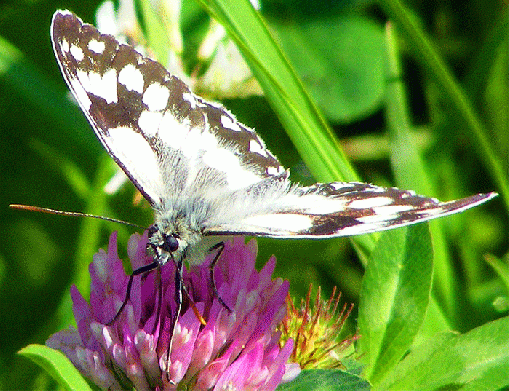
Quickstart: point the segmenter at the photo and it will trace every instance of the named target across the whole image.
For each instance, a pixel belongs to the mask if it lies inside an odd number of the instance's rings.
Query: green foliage
[[[416,347],[412,352],[391,371],[386,373],[386,378],[373,389],[379,390],[438,390],[451,389],[474,390],[492,390],[507,389],[508,384],[507,375],[509,368],[509,318],[505,317],[495,321],[489,322],[464,334],[446,333],[437,335],[423,346]]]
[[[40,345],[30,345],[20,350],[19,354],[28,358],[43,368],[64,388],[71,391],[81,391],[92,390],[78,370],[74,366],[64,354],[59,351]]]
[[[378,109],[384,98],[385,86],[385,70],[384,33],[381,25],[365,17],[349,14],[298,22],[294,21],[275,25],[278,40],[289,60],[295,68],[305,87],[328,120],[334,123],[347,123],[364,118]],[[343,55],[355,52],[355,56]]]
[[[279,390],[336,390],[365,389],[396,390],[477,389],[494,390],[509,387],[508,280],[507,240],[509,120],[507,116],[508,88],[508,8],[501,2],[472,1],[456,10],[439,0],[421,8],[419,2],[384,0],[374,3],[364,1],[331,9],[328,2],[263,2],[261,16],[245,0],[199,0],[224,25],[239,47],[265,93],[265,97],[225,102],[242,121],[255,128],[285,166],[290,167],[295,181],[359,180],[409,189],[445,200],[462,197],[476,192],[499,191],[502,196],[489,204],[462,214],[425,225],[357,238],[322,241],[289,241],[259,240],[261,262],[274,253],[278,259],[276,274],[290,280],[293,294],[303,296],[311,282],[326,292],[338,285],[346,301],[355,301],[358,313],[351,317],[351,331],[360,330],[355,356],[363,367],[362,373],[333,370],[306,371]],[[68,285],[75,283],[83,293],[88,289],[88,265],[111,231],[118,230],[121,255],[130,229],[90,219],[80,220],[8,210],[9,202],[111,216],[143,225],[151,224],[150,209],[132,206],[133,188],[128,184],[112,196],[102,190],[114,173],[114,165],[101,147],[79,109],[69,100],[49,43],[49,19],[56,8],[70,8],[90,23],[98,3],[69,2],[21,2],[0,9],[0,88],[2,193],[0,253],[0,312],[5,316],[0,328],[0,388],[41,388],[42,375],[26,356],[48,371],[61,387],[88,386],[61,356],[41,345],[50,334],[73,323]],[[197,60],[190,52],[208,19],[206,12],[187,0],[182,9],[185,59],[193,66]],[[164,53],[166,38],[157,33],[167,22],[145,12],[146,38],[157,53]]]
[[[366,391],[371,389],[368,382],[358,376],[339,370],[308,370],[300,373],[300,375],[292,382],[280,385],[277,389],[279,391],[331,391],[335,390],[350,391]]]
[[[376,383],[397,364],[409,349],[424,319],[429,302],[432,277],[432,250],[430,237],[425,224],[384,233],[369,260],[360,294],[358,326],[361,337],[358,345],[362,360],[366,365],[364,373],[372,382]]]

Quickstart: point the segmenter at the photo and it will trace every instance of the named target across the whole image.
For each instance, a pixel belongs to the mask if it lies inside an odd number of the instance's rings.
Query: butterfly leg
[[[114,323],[118,318],[127,304],[128,300],[130,299],[130,295],[134,276],[136,276],[153,270],[159,266],[158,262],[155,261],[147,265],[141,267],[133,271],[133,272],[129,277],[129,279],[126,291],[126,295],[122,304],[120,308],[117,313],[112,320],[105,324],[110,325]]]
[[[170,384],[174,384],[174,382],[170,380],[169,376],[170,360],[170,354],[172,347],[174,334],[175,330],[182,306],[183,292],[185,288],[183,284],[183,256],[176,262],[175,283],[175,293],[176,309],[172,323],[172,327],[171,334],[166,354],[166,374],[167,380]]]
[[[225,247],[224,242],[219,242],[213,246],[208,250],[211,252],[217,249],[217,252],[213,260],[209,265],[210,279],[211,284],[214,295],[218,300],[220,304],[230,312],[233,312],[229,307],[223,300],[220,296],[217,290],[214,277],[214,269]]]
[[[174,327],[180,313],[182,307],[183,293],[184,288],[183,281],[183,260],[182,258],[176,263],[175,284],[175,294],[176,306],[175,318]]]

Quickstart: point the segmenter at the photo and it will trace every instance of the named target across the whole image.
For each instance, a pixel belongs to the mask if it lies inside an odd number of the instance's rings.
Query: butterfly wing
[[[121,44],[113,36],[101,34],[95,27],[84,23],[69,11],[57,11],[53,18],[51,32],[55,54],[66,81],[98,137],[113,158],[145,197],[163,215],[164,210],[172,211],[172,218],[183,214],[189,218],[188,225],[197,225],[201,233],[208,235],[248,234],[285,238],[304,237],[315,238],[357,235],[415,223],[462,211],[486,201],[496,194],[490,193],[444,203],[393,188],[383,188],[361,183],[342,183],[320,184],[309,187],[292,186],[287,178],[288,174],[252,129],[243,125],[221,105],[207,101],[194,95],[184,83],[167,72],[162,65],[141,55],[130,46]],[[167,230],[162,221],[158,223],[163,231]]]
[[[497,193],[480,194],[458,200],[447,202],[439,202],[438,200],[417,195],[410,191],[405,191],[394,188],[385,188],[363,183],[345,183],[338,182],[327,184],[317,184],[310,187],[295,187],[263,210],[243,217],[235,221],[211,223],[205,232],[209,235],[230,235],[234,234],[263,236],[281,238],[317,238],[348,236],[363,234],[409,225],[460,212],[485,202],[494,197]]]
[[[51,30],[54,51],[65,80],[98,137],[112,157],[151,204],[157,206],[170,197],[184,194],[215,193],[206,189],[224,189],[231,191],[255,184],[271,176],[287,176],[286,172],[275,157],[266,149],[263,142],[254,131],[239,123],[234,116],[218,104],[206,101],[194,95],[182,81],[168,73],[162,65],[141,55],[130,46],[119,43],[113,36],[102,34],[94,27],[84,23],[70,11],[58,11],[54,14]]]

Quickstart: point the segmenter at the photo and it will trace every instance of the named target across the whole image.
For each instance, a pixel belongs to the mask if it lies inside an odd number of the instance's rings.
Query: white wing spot
[[[373,212],[377,215],[389,215],[396,216],[403,212],[415,209],[413,206],[409,205],[389,205],[387,206],[373,207]]]
[[[325,215],[336,213],[345,210],[347,202],[345,199],[337,198],[339,199],[326,198],[322,196],[317,196],[309,195],[302,200],[307,203],[306,205],[302,205],[302,209],[306,211],[306,213],[312,214]]]
[[[139,69],[132,64],[128,64],[123,67],[118,76],[118,82],[126,87],[126,89],[131,91],[135,91],[139,93],[143,93],[144,80],[143,75]]]
[[[162,112],[154,112],[143,110],[138,120],[138,125],[143,132],[150,136],[154,136],[158,132],[159,126],[162,120],[163,116]]]
[[[197,102],[193,94],[191,93],[185,92],[182,96],[184,100],[190,103],[191,109],[195,109],[197,106]]]
[[[390,213],[384,214],[379,214],[375,213],[376,214],[359,217],[357,219],[358,222],[363,224],[366,227],[371,225],[375,225],[382,226],[386,225],[390,222],[396,219],[397,219],[398,215],[397,214],[391,215]]]
[[[408,198],[412,196],[415,196],[416,194],[415,192],[411,190],[409,190],[405,191],[405,192],[401,194],[401,198],[403,199]]]
[[[260,181],[260,177],[254,173],[244,169],[240,164],[239,160],[235,155],[235,154],[227,149],[218,146],[217,148],[207,149],[202,158],[205,164],[209,166],[225,173],[229,186],[229,190],[237,190],[251,185]]]
[[[101,54],[104,52],[105,48],[105,43],[101,41],[98,41],[94,39],[93,39],[89,41],[88,45],[87,45],[89,50],[97,54]]]
[[[340,232],[340,236],[353,236],[361,234],[375,232],[383,230],[386,225],[377,223],[365,222],[367,223],[360,222],[358,218],[359,224],[347,227],[341,228]]]
[[[341,190],[355,187],[356,185],[356,183],[352,182],[333,182],[335,183],[330,183],[330,186],[335,190]]]
[[[424,210],[420,212],[421,214],[425,215],[424,219],[418,221],[424,221],[429,220],[436,216],[442,215],[443,216],[453,213],[457,213],[457,211],[448,211],[446,210],[442,207],[434,207],[436,208],[431,208]],[[459,209],[460,211],[465,209]]]
[[[256,153],[263,156],[267,157],[267,152],[259,142],[253,139],[251,139],[249,149],[250,147],[250,152]]]
[[[170,92],[168,88],[158,83],[152,83],[146,90],[143,94],[143,103],[147,106],[150,111],[157,111],[162,110],[166,108],[168,99],[170,95]]]
[[[377,186],[369,185],[369,187],[366,187],[362,190],[365,192],[379,193],[383,193],[387,191],[387,189],[382,187]],[[364,184],[360,183],[358,184],[362,185]]]
[[[390,205],[394,203],[393,199],[389,197],[371,197],[363,199],[354,200],[349,203],[348,207],[355,209],[367,209],[384,206]]]
[[[84,54],[83,50],[79,47],[75,45],[71,45],[70,48],[70,52],[72,56],[76,61],[81,62],[84,58]]]
[[[284,173],[285,172],[285,168],[282,166],[275,167],[273,166],[269,166],[266,170],[267,174],[270,175],[276,176]]]
[[[370,224],[376,224],[383,223],[380,225],[386,225],[391,222],[396,221],[400,218],[401,213],[407,211],[413,210],[414,207],[407,205],[394,205],[392,206],[385,206],[373,208],[373,213],[375,214],[360,217],[356,219],[361,223]]]
[[[326,215],[335,213],[346,210],[348,204],[348,200],[344,198],[334,198],[316,194],[307,194],[303,195],[290,192],[282,199],[282,205],[292,205],[293,208],[307,214],[314,215]]]
[[[242,131],[242,130],[236,121],[232,120],[233,119],[226,115],[222,115],[221,118],[221,122],[222,126],[228,129],[239,132]]]
[[[266,170],[267,174],[270,175],[275,176],[279,174],[279,169],[273,166],[268,166]]]
[[[107,71],[102,76],[98,73],[92,71],[88,73],[79,69],[77,71],[77,76],[85,91],[89,93],[105,99],[107,103],[116,103],[118,99],[117,94],[117,74],[116,69],[112,68]]]
[[[67,53],[69,52],[70,48],[69,43],[66,39],[62,39],[61,43],[60,44],[62,52]]]

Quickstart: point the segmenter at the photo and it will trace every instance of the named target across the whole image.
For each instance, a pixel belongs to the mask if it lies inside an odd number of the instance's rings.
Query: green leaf
[[[429,301],[432,276],[432,248],[427,224],[420,224],[409,228],[387,231],[382,235],[369,260],[361,289],[359,308],[359,351],[366,366],[364,375],[374,384],[378,382],[399,362],[409,349],[423,321]]]
[[[45,370],[63,387],[68,390],[78,390],[76,391],[92,390],[84,378],[65,355],[59,351],[50,348],[43,345],[34,345],[29,345],[18,352],[19,354],[28,358]]]
[[[357,376],[343,371],[330,369],[332,370],[303,370],[296,379],[288,383],[282,384],[277,388],[277,391],[330,391],[334,390],[343,391],[356,391],[371,390],[370,386],[368,382]]]
[[[317,104],[332,122],[350,123],[371,114],[381,105],[384,95],[385,76],[384,71],[385,62],[383,32],[380,25],[367,18],[348,14],[338,17],[295,22],[287,21],[274,25],[277,35],[286,54],[302,79],[303,83]]]
[[[381,384],[377,385],[377,389],[394,391],[401,390],[417,389],[421,391],[432,390],[493,390],[506,389],[509,385],[509,316],[477,327],[464,335],[444,334],[434,340],[429,341],[410,353]]]
[[[413,345],[418,345],[431,338],[435,338],[437,334],[449,331],[454,328],[450,325],[449,320],[445,316],[441,308],[438,304],[436,299],[432,296],[430,300],[424,320],[418,333],[413,342]]]

